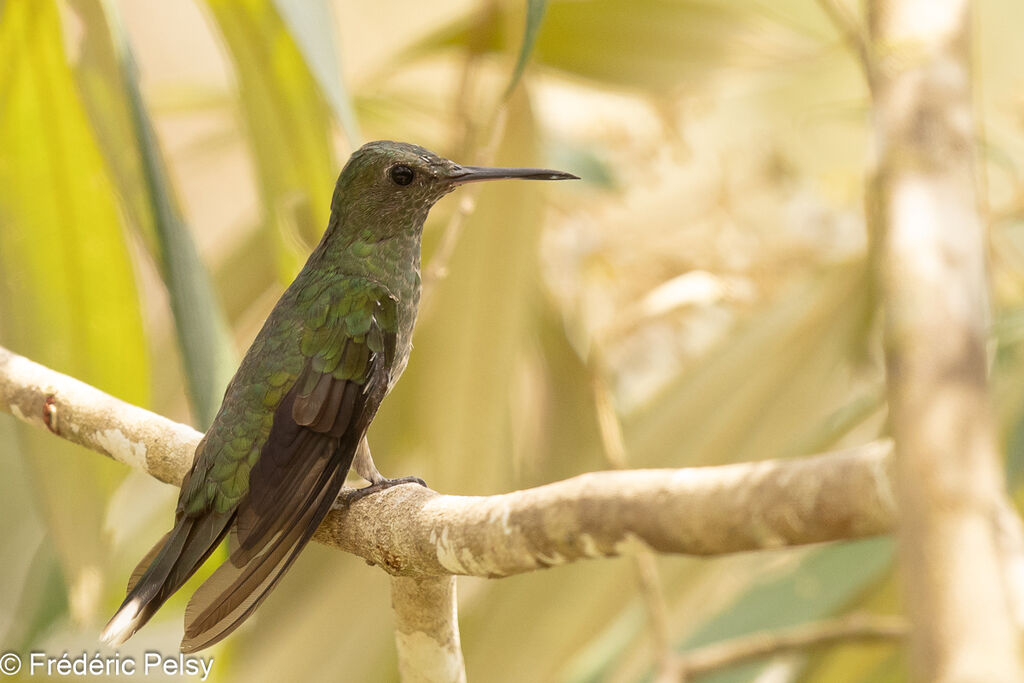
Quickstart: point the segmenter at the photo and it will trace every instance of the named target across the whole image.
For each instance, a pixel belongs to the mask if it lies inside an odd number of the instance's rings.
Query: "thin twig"
[[[422,279],[423,293],[421,303],[421,317],[427,317],[438,283],[447,276],[449,264],[467,219],[475,211],[477,194],[480,190],[480,185],[464,188],[461,201],[445,229],[439,244],[434,253],[430,262],[424,270]],[[486,165],[491,164],[505,131],[507,119],[507,108],[500,104],[496,111],[488,142],[479,155],[479,163]]]
[[[641,594],[647,609],[660,671],[664,674],[668,669],[671,657],[671,637],[668,615],[668,608],[654,553],[645,546],[638,544],[633,554],[633,561]],[[609,386],[605,378],[607,370],[596,346],[591,350],[589,367],[595,407],[605,458],[613,468],[623,470],[628,467],[628,456],[620,422]]]
[[[904,639],[909,631],[906,621],[902,617],[867,615],[862,614],[821,621],[790,628],[752,634],[702,647],[677,656],[673,663],[676,680],[687,681],[746,661],[831,645],[867,641],[891,641]]]
[[[876,80],[876,63],[870,39],[865,28],[841,0],[818,0],[818,4],[840,32],[843,38],[855,52],[869,86],[871,89]]]

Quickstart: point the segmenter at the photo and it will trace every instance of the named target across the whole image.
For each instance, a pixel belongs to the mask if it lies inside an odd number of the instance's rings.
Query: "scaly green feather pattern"
[[[197,516],[209,511],[228,513],[248,492],[250,474],[271,431],[276,408],[301,375],[309,386],[297,387],[300,394],[309,394],[321,374],[330,373],[336,378],[363,384],[367,381],[372,356],[385,352],[384,335],[396,332],[397,318],[396,299],[384,285],[361,277],[340,277],[316,278],[310,282],[300,276],[272,312],[228,388],[220,411],[197,456],[198,461],[178,508],[187,516]],[[312,372],[302,373],[307,362]]]

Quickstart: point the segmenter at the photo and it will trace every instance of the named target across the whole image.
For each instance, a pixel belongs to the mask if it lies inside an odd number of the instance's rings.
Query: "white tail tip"
[[[113,647],[119,646],[129,639],[137,629],[135,620],[142,602],[136,598],[124,605],[110,620],[99,637],[101,641]]]

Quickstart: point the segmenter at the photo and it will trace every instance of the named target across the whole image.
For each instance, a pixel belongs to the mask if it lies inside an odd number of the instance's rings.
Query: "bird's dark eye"
[[[408,185],[413,181],[415,173],[409,166],[400,164],[390,168],[389,173],[390,179],[396,184],[402,186]]]

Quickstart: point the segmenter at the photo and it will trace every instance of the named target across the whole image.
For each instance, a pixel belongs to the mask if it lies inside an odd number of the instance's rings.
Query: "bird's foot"
[[[413,476],[407,476],[391,479],[383,478],[362,488],[352,489],[344,489],[340,492],[336,501],[335,505],[350,505],[367,496],[402,484],[413,483],[427,488],[426,484],[421,478]]]

